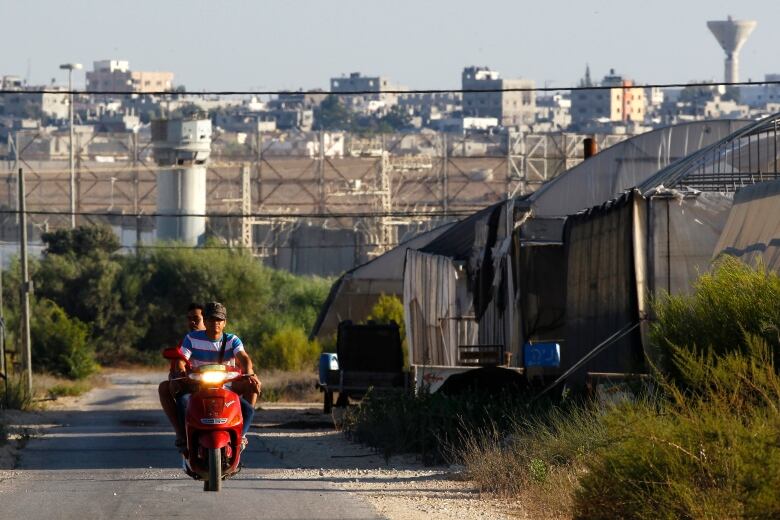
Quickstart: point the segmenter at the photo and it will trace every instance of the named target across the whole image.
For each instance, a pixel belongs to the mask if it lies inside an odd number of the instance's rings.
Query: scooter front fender
[[[228,431],[220,430],[214,430],[210,431],[203,431],[198,437],[198,442],[201,447],[208,449],[213,449],[215,448],[220,449],[226,446],[230,443],[230,435]]]

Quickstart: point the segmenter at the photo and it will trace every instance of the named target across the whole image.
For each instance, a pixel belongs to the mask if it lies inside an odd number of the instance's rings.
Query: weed
[[[2,420],[5,418],[0,418],[0,446],[7,444],[9,437],[9,433],[7,424]]]
[[[81,395],[87,392],[91,387],[90,385],[81,383],[67,384],[58,384],[48,389],[49,396],[55,399],[59,397],[68,396],[73,397]]]
[[[604,421],[612,442],[594,457],[584,460],[585,472],[579,482],[580,487],[575,494],[575,508],[580,517],[595,518],[627,517],[634,518],[667,518],[770,517],[780,515],[780,498],[776,491],[780,485],[780,379],[773,364],[771,350],[763,339],[748,335],[741,342],[745,351],[716,355],[704,355],[678,348],[674,359],[679,372],[685,379],[682,388],[668,381],[662,381],[668,397],[656,406],[634,406],[606,414]]]
[[[315,373],[306,371],[292,372],[277,370],[270,371],[260,371],[258,374],[262,382],[262,391],[261,400],[265,402],[315,402],[321,400],[321,395],[314,385],[317,377]]]
[[[0,406],[10,409],[27,410],[32,406],[32,397],[28,390],[26,378],[22,375],[10,375],[6,384],[0,385]]]
[[[358,406],[349,409],[344,420],[343,427],[348,436],[377,449],[387,457],[399,453],[419,453],[427,464],[452,459],[465,438],[464,432],[481,429],[491,425],[496,428],[506,425],[523,406],[522,402],[510,397],[502,398],[475,393],[454,397],[438,394],[422,393],[416,396],[400,390],[378,394],[370,391]]]

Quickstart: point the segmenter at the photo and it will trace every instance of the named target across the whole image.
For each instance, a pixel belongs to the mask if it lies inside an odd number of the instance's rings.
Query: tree
[[[339,97],[332,94],[326,97],[320,105],[318,110],[315,113],[314,129],[318,130],[349,130],[353,124],[354,118],[353,112],[343,104]]]
[[[33,356],[37,368],[41,368],[74,379],[83,379],[97,370],[97,364],[94,357],[94,348],[88,339],[89,327],[76,318],[69,317],[63,309],[54,302],[45,299],[38,302],[35,306],[31,328],[31,333]]]
[[[393,130],[397,131],[407,129],[411,126],[411,121],[412,117],[408,110],[407,110],[397,105],[391,108],[391,110],[380,119],[380,124],[385,124]]]
[[[88,255],[102,252],[110,255],[120,249],[121,245],[116,235],[108,226],[80,226],[74,229],[62,229],[51,232],[43,233],[41,237],[46,247],[46,254],[74,254],[78,256]]]
[[[366,321],[374,321],[381,324],[388,324],[392,322],[396,323],[399,327],[399,331],[402,342],[404,365],[408,367],[408,348],[406,339],[403,303],[397,296],[382,294],[372,309]]]

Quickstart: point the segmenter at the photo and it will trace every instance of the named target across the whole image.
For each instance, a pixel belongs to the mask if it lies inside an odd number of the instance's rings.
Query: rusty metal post
[[[594,155],[598,152],[598,146],[594,137],[588,137],[583,140],[584,152],[584,159],[586,160]]]
[[[27,386],[28,394],[32,397],[32,372],[31,349],[30,322],[30,294],[32,291],[32,285],[29,279],[28,265],[27,236],[27,222],[25,192],[24,175],[23,169],[19,168],[18,172],[19,178],[19,204],[20,230],[21,272],[22,278],[21,282],[22,314],[22,339],[24,347],[24,355],[27,377]]]

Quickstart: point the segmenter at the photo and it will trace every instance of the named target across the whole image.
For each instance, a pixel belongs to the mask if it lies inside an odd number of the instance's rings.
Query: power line
[[[27,210],[23,213],[30,215],[81,216],[90,217],[112,217],[145,218],[158,217],[176,218],[195,217],[222,218],[293,218],[300,219],[304,218],[315,219],[342,218],[385,218],[402,217],[406,218],[417,217],[438,217],[469,216],[477,210],[461,210],[407,211],[373,212],[312,213],[287,213],[283,212],[245,213],[182,213],[178,214],[162,213],[144,213],[90,212],[79,211],[75,212],[58,210]],[[7,209],[0,209],[0,214],[15,215],[20,214],[19,210]]]
[[[340,96],[386,94],[450,94],[516,92],[548,92],[571,91],[608,90],[619,88],[630,89],[663,88],[757,86],[766,85],[780,85],[780,80],[762,80],[760,81],[725,82],[660,83],[623,85],[611,85],[555,87],[526,87],[470,89],[395,89],[378,91],[374,90],[358,90],[342,92],[331,92],[319,90],[301,90],[297,91],[279,90],[206,90],[187,92],[157,91],[138,92],[55,89],[36,89],[18,90],[4,89],[0,90],[0,94],[59,94],[88,95],[113,95],[126,96],[133,95],[156,96],[192,96],[209,95],[218,96],[241,95],[329,95]]]
[[[245,250],[243,249],[258,250],[291,249],[340,249],[345,248],[356,249],[386,245],[377,243],[361,243],[354,244],[311,245],[275,245],[271,246],[265,245],[254,245],[249,248],[238,246],[221,245],[217,246],[159,245],[123,245],[119,248],[132,250],[137,249],[161,249],[165,250],[170,249],[174,250],[181,249],[203,249],[226,250]]]

